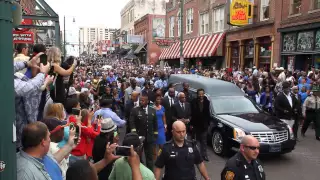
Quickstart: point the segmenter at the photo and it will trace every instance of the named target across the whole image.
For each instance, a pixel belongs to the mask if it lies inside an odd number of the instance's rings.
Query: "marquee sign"
[[[230,0],[229,7],[229,15],[228,24],[230,24],[236,26],[244,26],[250,24],[250,20],[252,20],[253,14],[253,4],[252,0]]]

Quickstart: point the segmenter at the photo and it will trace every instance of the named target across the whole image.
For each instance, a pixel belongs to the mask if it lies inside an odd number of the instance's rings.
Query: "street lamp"
[[[178,3],[180,3],[180,11],[179,15],[180,23],[180,65],[181,71],[184,67],[184,63],[183,50],[183,25],[184,27],[183,22],[184,4],[184,0],[179,0]],[[167,3],[171,0],[165,0],[166,4]]]
[[[66,58],[66,19],[65,21],[66,17],[64,15],[64,61]],[[73,16],[73,23],[75,23],[75,19]]]

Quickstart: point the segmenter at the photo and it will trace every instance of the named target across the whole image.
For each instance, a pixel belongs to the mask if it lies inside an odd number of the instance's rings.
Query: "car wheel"
[[[225,149],[226,149],[224,140],[222,135],[219,131],[215,130],[213,133],[212,138],[212,145],[214,153],[221,156],[225,154]]]

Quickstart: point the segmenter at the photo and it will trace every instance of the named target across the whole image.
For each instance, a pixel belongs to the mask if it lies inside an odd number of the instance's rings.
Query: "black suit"
[[[129,120],[130,127],[132,132],[136,131],[139,136],[144,136],[145,138],[144,145],[144,149],[146,160],[146,166],[151,170],[153,170],[153,147],[154,143],[157,139],[158,131],[158,125],[157,121],[156,110],[153,108],[147,106],[148,109],[146,114],[145,110],[141,107],[136,107],[132,109]]]
[[[187,102],[184,103],[184,110],[181,106],[179,102],[175,103],[171,108],[172,114],[172,123],[178,120],[179,119],[189,119],[190,121],[191,117],[191,108],[189,103]]]
[[[193,127],[193,136],[195,133],[196,137],[196,140],[200,142],[200,151],[202,156],[207,156],[207,148],[206,150],[207,144],[207,133],[211,116],[210,109],[210,102],[205,96],[202,104],[201,102],[201,105],[198,98],[192,100],[191,106],[191,110],[192,114],[190,123]]]
[[[124,115],[127,122],[126,125],[126,133],[129,133],[131,131],[129,121],[131,111],[134,107],[134,103],[130,98],[125,104]]]
[[[293,132],[296,139],[298,137],[297,135],[299,126],[300,120],[302,116],[302,111],[301,96],[300,94],[296,94],[298,95],[294,95],[295,99],[297,104],[298,112],[294,117],[294,121],[295,121],[293,128]]]
[[[277,117],[281,119],[292,120],[293,120],[298,113],[299,109],[300,109],[299,106],[298,102],[295,97],[291,92],[290,95],[292,99],[292,107],[290,104],[287,98],[284,94],[285,93],[281,93],[276,97],[275,102],[275,112]]]
[[[165,114],[167,126],[166,139],[167,141],[171,140],[172,136],[172,131],[171,133],[172,127],[172,117],[171,108],[169,100],[169,97],[167,96],[165,97],[164,97],[162,101],[162,105],[165,109]],[[176,103],[177,101],[177,100],[174,96],[173,100],[173,104],[172,105]]]

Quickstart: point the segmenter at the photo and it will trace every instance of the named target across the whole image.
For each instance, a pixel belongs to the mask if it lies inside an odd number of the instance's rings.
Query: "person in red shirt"
[[[87,159],[88,157],[92,157],[92,152],[91,154],[92,149],[92,145],[94,138],[100,134],[101,126],[101,121],[96,119],[97,125],[92,126],[89,120],[91,121],[93,114],[94,113],[85,109],[83,111],[82,109],[80,116],[70,115],[69,118],[69,123],[73,122],[73,123],[77,124],[77,126],[81,127],[80,132],[80,142],[76,148],[75,148],[71,151],[71,155],[69,159],[69,164],[71,164],[78,160],[83,159]],[[94,126],[96,126],[96,131],[94,127]]]

